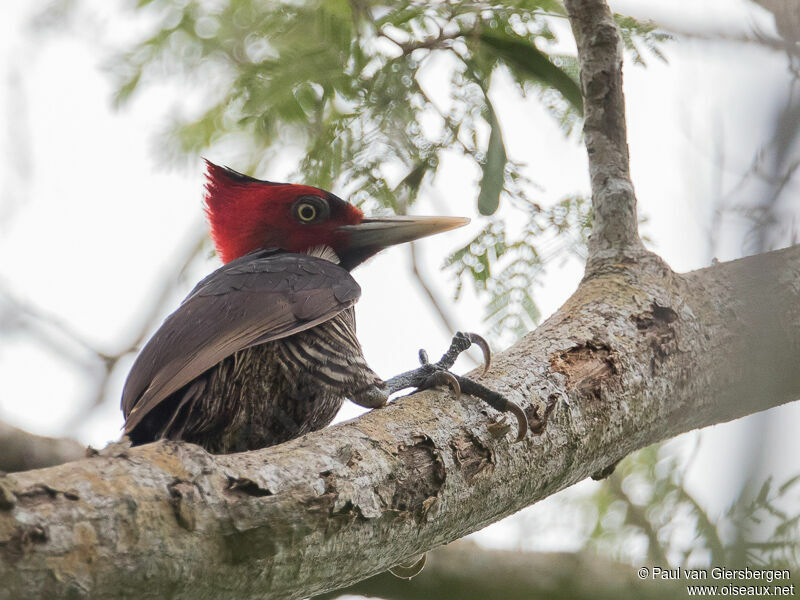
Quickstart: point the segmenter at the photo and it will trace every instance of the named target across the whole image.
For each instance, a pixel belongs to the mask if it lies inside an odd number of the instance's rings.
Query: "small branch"
[[[690,40],[696,40],[700,42],[710,42],[714,43],[719,42],[737,45],[756,45],[779,52],[798,52],[798,50],[782,39],[759,33],[755,34],[739,33],[732,33],[722,30],[710,30],[696,31],[667,26],[661,23],[658,23],[659,28],[673,35]]]
[[[80,459],[86,455],[85,447],[76,441],[71,439],[46,437],[32,434],[0,421],[0,471],[9,472],[24,471],[52,466]]]
[[[605,0],[566,0],[565,4],[577,45],[580,65],[580,77],[585,110],[584,135],[589,159],[594,215],[594,225],[588,248],[587,273],[595,270],[598,263],[618,262],[622,255],[640,255],[645,252],[638,235],[638,223],[634,190],[630,176],[622,81],[622,45],[616,24]]]
[[[66,357],[82,367],[87,367],[89,362],[85,357],[76,356],[73,347],[64,344],[62,339],[58,339],[51,332],[56,331],[62,336],[92,355],[102,361],[107,360],[108,355],[99,350],[85,338],[73,329],[59,317],[36,308],[14,296],[10,290],[11,286],[3,282],[0,286],[0,299],[6,306],[6,313],[2,314],[3,320],[13,322],[16,326],[25,328],[34,336],[40,339],[45,345],[50,346],[55,354]]]
[[[172,276],[163,278],[155,292],[148,296],[146,313],[129,342],[116,352],[107,352],[100,349],[57,316],[31,306],[15,297],[4,284],[0,284],[0,309],[5,309],[5,314],[0,310],[0,329],[7,320],[18,327],[24,327],[56,355],[73,362],[90,373],[95,383],[90,397],[79,405],[75,413],[64,425],[65,432],[73,430],[86,420],[88,414],[103,403],[111,389],[113,375],[120,360],[138,350],[161,319],[176,287],[177,276],[182,274],[202,252],[207,235],[202,228],[197,228],[189,233],[185,244],[176,253],[179,257],[176,262],[177,268]],[[79,346],[83,352],[75,353],[75,346]]]
[[[186,271],[196,258],[201,254],[207,239],[207,234],[203,228],[199,228],[190,233],[186,244],[183,249],[183,254],[176,263],[180,266],[176,271],[175,276],[169,277],[162,281],[160,287],[154,295],[156,299],[149,304],[148,310],[138,329],[137,335],[126,348],[115,356],[121,356],[136,351],[146,340],[149,333],[160,321],[163,317],[164,308],[175,290],[175,280]]]
[[[416,50],[423,49],[431,50],[440,49],[446,49],[450,47],[453,40],[470,33],[459,30],[448,33],[440,30],[438,35],[415,41],[406,42],[402,42],[394,38],[387,33],[384,28],[377,30],[377,35],[386,39],[396,45],[401,51],[403,55],[408,55]]]
[[[707,512],[682,484],[679,488],[680,497],[690,503],[695,510],[695,514],[700,524],[698,530],[704,533],[705,540],[711,555],[711,564],[724,564],[726,557],[725,549],[719,534],[718,528],[710,519]]]
[[[416,252],[416,246],[413,241],[409,245],[412,268],[412,273],[415,279],[427,296],[430,303],[438,315],[443,326],[447,334],[450,335],[459,330],[450,318],[435,295],[432,289],[425,280],[419,268]],[[469,360],[473,367],[479,366],[482,362],[475,359],[475,350],[471,347],[468,351],[462,354]]]
[[[635,504],[624,490],[622,486],[622,480],[618,473],[614,472],[607,479],[607,484],[612,493],[622,500],[626,506],[626,521],[631,524],[637,527],[644,533],[648,540],[648,559],[651,564],[658,565],[668,568],[670,563],[666,555],[658,538],[657,532],[643,510],[641,506]]]

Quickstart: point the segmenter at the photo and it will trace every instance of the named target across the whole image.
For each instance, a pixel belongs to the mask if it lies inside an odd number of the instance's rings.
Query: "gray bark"
[[[593,230],[589,242],[589,254],[587,268],[596,268],[597,263],[618,261],[623,258],[633,259],[646,252],[639,239],[635,192],[630,176],[622,80],[622,43],[612,13],[604,0],[566,0],[565,4],[578,50],[581,89],[584,100],[584,133],[589,162],[594,217]]]
[[[7,475],[0,485],[0,597],[240,598],[299,598],[354,583],[417,554],[475,531],[617,462],[636,449],[698,427],[728,420],[796,399],[800,389],[800,246],[676,276],[655,258],[590,272],[564,307],[510,350],[498,355],[483,383],[502,391],[528,411],[534,434],[518,445],[510,443],[497,414],[470,397],[455,402],[447,391],[430,391],[407,397],[355,420],[269,449],[237,455],[212,456],[193,445],[163,442],[41,470]]]

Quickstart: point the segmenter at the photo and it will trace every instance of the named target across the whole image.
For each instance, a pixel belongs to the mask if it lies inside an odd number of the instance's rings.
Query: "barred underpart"
[[[387,399],[384,383],[367,365],[355,334],[355,312],[351,307],[325,323],[288,337],[240,351],[227,358],[161,403],[131,436],[136,443],[138,437],[178,439],[196,443],[215,453],[239,452],[273,445],[324,427],[332,421],[346,397],[368,407],[381,406]]]

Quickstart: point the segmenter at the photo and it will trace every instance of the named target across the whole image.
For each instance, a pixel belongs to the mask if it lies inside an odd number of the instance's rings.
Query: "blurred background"
[[[120,437],[120,389],[137,350],[198,280],[219,265],[207,236],[202,210],[203,156],[260,178],[318,185],[358,204],[368,213],[450,214],[472,217],[469,227],[378,255],[354,273],[364,291],[358,309],[359,336],[371,366],[385,378],[414,366],[419,347],[440,354],[456,329],[484,334],[498,352],[558,309],[579,283],[591,217],[587,164],[582,141],[574,41],[558,0],[492,2],[187,0],[145,0],[111,3],[98,0],[6,0],[0,9],[0,120],[0,396],[0,421],[41,435],[70,438],[99,447]],[[800,221],[800,143],[800,8],[795,0],[633,0],[612,2],[625,42],[625,82],[629,143],[643,236],[648,246],[681,272],[796,243]],[[459,550],[486,560],[553,560],[569,572],[616,572],[617,564],[677,566],[798,565],[800,407],[795,403],[655,445],[627,458],[606,481],[585,481],[478,533]],[[353,418],[361,409],[347,404],[338,420]],[[456,368],[470,369],[476,357],[465,357]]]

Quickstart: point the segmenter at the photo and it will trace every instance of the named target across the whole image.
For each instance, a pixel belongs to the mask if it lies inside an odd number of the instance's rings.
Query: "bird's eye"
[[[329,211],[328,203],[323,198],[315,196],[303,196],[296,201],[293,208],[293,212],[300,223],[307,224],[321,221],[327,218]]]
[[[301,220],[306,222],[314,220],[317,214],[317,210],[312,204],[308,203],[304,203],[299,205],[297,211],[298,216]]]

